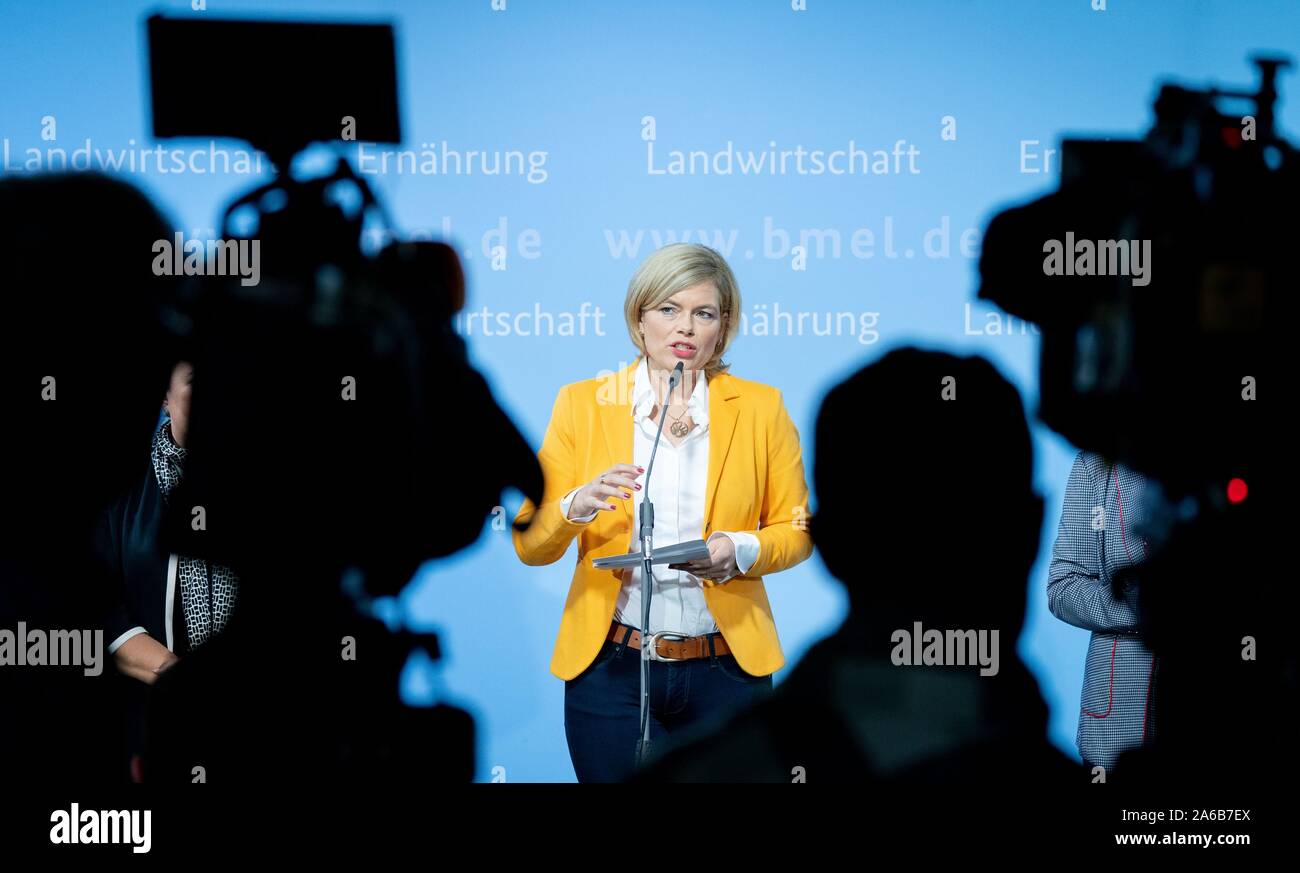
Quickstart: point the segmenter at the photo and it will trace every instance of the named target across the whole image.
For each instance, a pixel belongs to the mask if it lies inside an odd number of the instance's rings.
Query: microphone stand
[[[670,375],[667,394],[661,406],[659,424],[647,469],[640,514],[640,537],[642,561],[641,590],[641,644],[640,677],[641,696],[640,701],[640,720],[641,734],[636,746],[636,762],[638,767],[648,759],[650,752],[649,664],[654,643],[648,632],[650,621],[650,601],[653,587],[652,564],[652,555],[654,512],[649,492],[649,484],[654,462],[666,417],[665,412],[671,393],[681,379],[684,367],[683,361],[678,363]],[[646,364],[649,373],[649,359],[647,355]]]

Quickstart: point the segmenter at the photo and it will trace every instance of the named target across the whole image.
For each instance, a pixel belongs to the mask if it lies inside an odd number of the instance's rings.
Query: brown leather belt
[[[671,632],[661,631],[650,635],[653,639],[651,660],[668,661],[678,661],[709,657],[711,653],[709,638],[713,637],[712,654],[723,655],[732,653],[721,633],[692,636],[685,636]],[[613,621],[606,640],[622,643],[633,649],[641,650],[641,634],[639,629]]]

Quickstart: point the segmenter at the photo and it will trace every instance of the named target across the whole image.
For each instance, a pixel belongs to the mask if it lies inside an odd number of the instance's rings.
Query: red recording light
[[[1227,497],[1231,504],[1240,504],[1247,498],[1248,491],[1247,485],[1243,479],[1238,478],[1234,478],[1227,484]]]

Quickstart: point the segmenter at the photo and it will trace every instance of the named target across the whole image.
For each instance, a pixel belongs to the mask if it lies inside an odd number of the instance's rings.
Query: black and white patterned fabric
[[[229,568],[200,559],[177,556],[177,583],[180,589],[184,620],[189,649],[196,649],[225,627],[233,609],[238,590],[238,578]],[[181,480],[186,451],[173,440],[170,418],[159,427],[154,437],[152,455],[154,472],[164,500]]]
[[[1086,657],[1077,740],[1079,752],[1086,761],[1111,769],[1121,753],[1153,739],[1155,726],[1149,706],[1158,669],[1155,658],[1140,639],[1136,581],[1129,579],[1119,598],[1111,586],[1118,570],[1143,563],[1147,555],[1147,542],[1134,531],[1141,523],[1147,480],[1142,475],[1091,453],[1078,453],[1067,483],[1064,504],[1050,565],[1047,591],[1050,610],[1057,618],[1092,632]]]

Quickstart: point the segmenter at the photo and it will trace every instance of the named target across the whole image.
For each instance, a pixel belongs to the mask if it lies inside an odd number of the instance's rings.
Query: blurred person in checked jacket
[[[1148,481],[1140,474],[1091,452],[1079,452],[1070,474],[1049,570],[1047,591],[1050,610],[1057,618],[1091,632],[1086,658],[1076,743],[1086,766],[1112,770],[1120,754],[1150,741],[1154,735],[1151,701],[1158,664],[1139,634],[1138,590],[1130,569],[1147,560],[1148,543],[1134,531],[1140,524]]]

